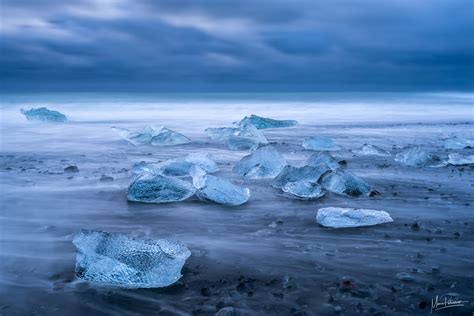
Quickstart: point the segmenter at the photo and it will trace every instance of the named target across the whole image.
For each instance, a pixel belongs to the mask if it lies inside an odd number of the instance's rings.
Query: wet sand
[[[322,122],[319,118],[298,107],[279,113],[278,108],[250,111],[245,107],[218,115],[206,108],[194,118],[183,115],[178,106],[163,119],[155,119],[163,112],[149,104],[130,119],[110,115],[101,119],[71,110],[74,119],[66,124],[44,124],[25,121],[13,106],[2,118],[2,142],[0,160],[1,189],[0,270],[0,315],[138,315],[212,315],[224,307],[233,307],[241,315],[399,315],[430,314],[431,300],[446,293],[455,293],[468,302],[465,306],[432,312],[441,315],[469,315],[474,308],[474,211],[474,166],[450,166],[439,168],[417,168],[400,165],[390,157],[356,157],[349,151],[367,143],[379,146],[395,154],[402,146],[419,144],[441,155],[451,152],[474,153],[474,149],[445,150],[440,139],[454,135],[473,138],[473,117],[468,114],[456,117],[423,115],[423,105],[407,119],[354,121],[348,118]],[[203,132],[206,127],[228,126],[244,113],[299,120],[301,124],[293,128],[264,130],[265,137],[293,164],[301,163],[312,153],[300,147],[304,137],[329,136],[344,149],[333,153],[337,160],[347,160],[346,168],[364,179],[382,194],[375,197],[351,198],[328,194],[319,200],[303,201],[285,198],[265,180],[245,180],[231,173],[232,165],[249,152],[228,150],[224,144],[212,142]],[[76,278],[74,274],[75,254],[72,238],[81,228],[117,232],[137,237],[182,240],[193,253],[183,268],[183,277],[169,288],[132,290],[98,287]],[[133,163],[141,161],[159,161],[183,156],[193,152],[210,152],[221,169],[217,174],[251,189],[249,202],[235,208],[200,201],[196,198],[177,203],[154,205],[126,202],[126,189],[131,177],[129,170]],[[371,227],[346,229],[330,229],[319,226],[315,220],[317,209],[329,206],[341,206],[377,209],[389,212],[395,222]],[[167,126],[192,138],[191,144],[170,147],[134,146],[124,141],[109,128],[113,125],[132,128],[151,124]],[[70,165],[78,166],[79,172],[69,173],[63,170]],[[113,181],[99,181],[103,175],[114,177]],[[409,274],[400,280],[402,271]]]

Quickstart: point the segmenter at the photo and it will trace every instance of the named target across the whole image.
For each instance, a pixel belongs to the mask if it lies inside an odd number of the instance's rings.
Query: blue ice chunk
[[[287,162],[279,152],[271,146],[264,146],[259,148],[249,155],[242,158],[233,168],[233,173],[251,179],[274,178],[280,173],[287,164]]]
[[[316,183],[322,175],[331,170],[326,164],[323,163],[315,166],[310,166],[296,167],[288,165],[283,168],[282,170],[273,181],[272,186],[276,188],[282,188],[286,184],[290,182],[294,182],[299,181]]]
[[[377,146],[368,144],[364,144],[360,149],[352,150],[353,153],[358,156],[377,156],[386,157],[391,156],[390,152],[387,151]]]
[[[455,149],[455,150],[467,148],[472,147],[470,148],[474,147],[474,141],[473,139],[469,139],[467,138],[454,136],[444,140],[444,147],[448,149]]]
[[[242,119],[239,123],[240,124],[245,123],[249,123],[253,125],[258,129],[259,129],[282,128],[294,126],[298,124],[298,122],[294,120],[278,120],[269,118],[261,117],[253,114],[248,117],[247,116]]]
[[[205,171],[198,167],[194,167],[191,173],[193,177],[193,186],[197,189],[196,194],[200,199],[212,201],[216,203],[231,206],[235,206],[243,204],[248,201],[250,194],[250,190],[247,188],[243,188],[235,185],[229,181],[223,178],[206,174]]]
[[[309,137],[304,140],[302,144],[303,148],[310,150],[327,151],[334,151],[342,149],[337,145],[335,144],[333,140],[327,137]]]
[[[132,201],[148,203],[162,203],[182,201],[194,195],[195,189],[191,183],[176,178],[163,176],[150,173],[144,173],[136,177],[129,186],[127,197],[129,201]]]
[[[286,193],[301,199],[316,199],[322,197],[326,191],[318,184],[313,182],[299,181],[294,182],[288,182],[282,187],[282,191]]]
[[[32,108],[29,110],[21,109],[20,111],[28,120],[32,120],[48,122],[63,122],[67,121],[67,117],[63,114],[59,112],[54,110],[50,110],[45,107],[42,107],[38,108]]]
[[[393,220],[390,215],[390,214],[384,211],[380,211],[368,209],[342,208],[337,207],[328,207],[319,209],[315,220],[322,226],[334,228],[342,228],[366,226],[370,226],[385,223],[392,222]]]
[[[371,189],[370,185],[360,178],[353,174],[349,172],[341,170],[335,170],[325,174],[321,177],[320,182],[323,188],[334,193],[342,195],[355,197],[363,195],[363,196],[367,196],[371,193]]]
[[[169,286],[179,280],[181,276],[181,270],[186,260],[191,254],[189,250],[183,243],[161,239],[157,240],[137,239],[120,234],[96,231],[83,230],[74,237],[73,243],[77,249],[75,273],[78,277],[99,285],[134,289],[135,288],[156,288]]]
[[[405,165],[417,167],[440,167],[444,166],[448,163],[440,157],[423,149],[419,147],[406,147],[395,156],[395,160]]]
[[[184,144],[191,143],[190,139],[183,135],[179,133],[173,131],[164,127],[148,126],[138,131],[130,131],[125,128],[116,127],[112,127],[120,136],[129,142],[136,146],[141,145],[150,144],[156,146],[167,146]]]
[[[309,156],[305,163],[305,165],[312,166],[316,166],[322,163],[326,164],[330,169],[335,170],[340,168],[340,166],[338,162],[327,152],[323,151],[321,152],[314,153],[310,156]]]

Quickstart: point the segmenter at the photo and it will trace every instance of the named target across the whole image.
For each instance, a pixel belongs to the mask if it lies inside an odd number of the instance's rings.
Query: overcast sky
[[[474,9],[472,0],[333,0],[329,1],[309,0],[105,0],[0,0],[1,59],[0,60],[2,90],[117,90],[180,90],[248,91],[411,90],[472,90],[474,86]]]

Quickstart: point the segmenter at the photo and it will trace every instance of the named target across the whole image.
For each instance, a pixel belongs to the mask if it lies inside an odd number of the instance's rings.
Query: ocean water
[[[332,314],[340,307],[346,315],[382,312],[388,315],[429,312],[431,300],[437,295],[456,293],[469,303],[452,312],[468,312],[473,309],[474,295],[473,255],[474,237],[474,167],[414,168],[400,165],[390,157],[356,157],[349,151],[367,143],[379,146],[395,154],[404,146],[419,145],[442,156],[452,152],[473,153],[473,149],[449,151],[442,147],[442,140],[453,135],[474,139],[474,95],[469,93],[379,93],[153,94],[88,94],[60,93],[56,94],[4,94],[0,96],[0,315],[116,315],[156,314],[161,315],[212,315],[224,306],[232,306],[242,315],[311,315]],[[301,147],[303,139],[310,136],[328,136],[344,149],[333,154],[337,159],[347,161],[347,169],[368,181],[382,195],[372,198],[348,198],[329,194],[320,200],[302,201],[285,198],[265,180],[244,180],[232,174],[232,166],[249,152],[229,150],[224,144],[212,142],[203,131],[206,127],[228,126],[249,114],[300,121],[297,127],[262,131],[268,139],[292,164],[302,163],[311,153]],[[127,290],[99,287],[76,278],[74,274],[75,254],[72,238],[81,229],[102,230],[146,238],[166,238],[185,241],[192,253],[183,270],[183,277],[177,284],[165,289]],[[173,204],[149,205],[126,202],[126,189],[131,177],[130,166],[139,161],[160,161],[183,156],[195,152],[211,152],[221,170],[218,174],[251,189],[250,202],[237,207],[227,207],[192,199]],[[315,221],[316,209],[328,206],[364,207],[388,211],[394,219],[393,223],[358,229],[331,230],[320,227]],[[190,137],[192,144],[168,147],[134,146],[121,139],[110,127],[115,126],[137,129],[150,124],[167,127]],[[68,116],[69,123],[51,124],[27,121],[19,109],[41,106],[60,111]],[[396,275],[402,272],[411,273],[413,281],[404,283]],[[64,173],[64,167],[77,165],[79,173]],[[114,182],[100,182],[101,175],[113,176]],[[351,289],[341,285],[343,280],[351,280]]]

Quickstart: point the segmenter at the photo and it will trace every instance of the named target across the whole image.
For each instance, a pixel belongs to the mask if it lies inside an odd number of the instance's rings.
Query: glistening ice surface
[[[443,142],[453,136],[474,140],[472,94],[264,94],[224,95],[43,94],[17,95],[1,95],[1,141],[0,314],[5,315],[27,315],[35,312],[44,315],[130,315],[134,314],[211,315],[224,306],[232,306],[242,314],[289,315],[296,313],[311,315],[333,315],[338,306],[346,314],[370,315],[381,311],[389,315],[428,314],[432,297],[446,293],[458,293],[469,304],[452,312],[470,315],[474,299],[473,206],[474,171],[471,166],[413,167],[394,161],[393,157],[405,146],[417,146],[444,157],[451,153],[473,155],[473,148],[446,149]],[[270,118],[297,120],[299,125],[289,128],[259,130],[292,166],[301,166],[313,152],[300,146],[305,138],[318,136],[331,138],[342,149],[331,153],[344,169],[360,177],[381,195],[353,198],[327,192],[323,197],[306,201],[281,196],[282,190],[271,187],[272,179],[246,179],[231,172],[233,166],[250,151],[229,151],[227,144],[212,141],[204,131],[207,127],[223,127],[252,114]],[[183,241],[192,253],[182,269],[182,278],[168,288],[131,290],[97,287],[74,276],[76,250],[71,241],[81,229],[114,232],[141,239]],[[232,207],[200,200],[194,196],[182,202],[160,204],[128,203],[126,191],[132,177],[131,166],[139,162],[158,162],[202,152],[210,153],[220,169],[213,175],[227,179],[237,186],[250,188],[250,199],[243,205]],[[328,229],[316,223],[317,210],[323,206],[386,210],[395,221],[386,224],[360,228]],[[192,143],[167,147],[130,145],[109,127],[114,126],[136,130],[149,126],[164,126],[189,138]],[[59,124],[28,121],[18,110],[42,106],[65,113],[69,122]],[[354,156],[350,150],[361,148],[366,143],[390,151],[392,157]]]

